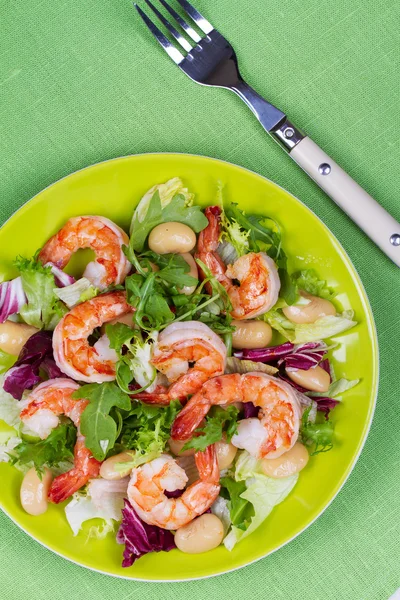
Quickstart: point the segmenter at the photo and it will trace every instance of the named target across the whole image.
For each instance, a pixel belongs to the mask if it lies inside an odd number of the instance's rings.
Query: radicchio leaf
[[[122,511],[123,519],[117,534],[117,542],[121,544],[125,544],[122,566],[127,567],[132,566],[137,559],[150,552],[169,551],[176,547],[173,534],[168,530],[162,529],[156,526],[147,524],[142,521],[128,501],[125,498],[125,505]]]
[[[52,333],[45,331],[39,331],[30,337],[23,347],[15,364],[6,374],[4,378],[3,387],[5,391],[12,395],[15,399],[20,400],[25,390],[30,389],[35,385],[41,381],[40,370],[42,369],[49,378],[62,377],[66,377],[60,370],[54,362],[52,344]]]

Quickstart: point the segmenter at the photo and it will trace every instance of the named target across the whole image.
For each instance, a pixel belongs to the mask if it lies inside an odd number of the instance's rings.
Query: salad
[[[214,204],[202,209],[178,177],[150,188],[133,212],[129,234],[104,216],[79,216],[71,218],[32,258],[18,256],[14,263],[19,276],[0,285],[0,418],[14,429],[0,449],[0,459],[22,473],[19,503],[33,517],[45,513],[49,503],[61,504],[74,535],[113,536],[123,548],[123,566],[129,567],[144,554],[175,549],[188,553],[202,553],[223,544],[228,551],[262,524],[273,509],[289,495],[311,456],[331,450],[336,440],[330,413],[341,400],[341,395],[359,382],[336,377],[329,356],[336,343],[326,340],[356,325],[352,311],[339,312],[334,299],[336,291],[312,269],[291,272],[284,249],[284,235],[278,223],[268,216],[247,214],[233,203],[223,203],[221,189]],[[77,280],[67,273],[70,257],[81,248],[91,248],[94,257]]]

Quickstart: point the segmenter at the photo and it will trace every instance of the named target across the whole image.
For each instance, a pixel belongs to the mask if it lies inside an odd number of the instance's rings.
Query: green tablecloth
[[[293,542],[270,557],[242,570],[214,579],[178,584],[148,584],[112,579],[68,563],[27,537],[6,516],[1,516],[0,562],[1,596],[5,600],[59,600],[68,598],[173,599],[231,598],[323,600],[386,600],[400,584],[400,505],[399,362],[398,358],[400,277],[398,269],[357,229],[266,135],[244,106],[229,92],[196,86],[176,69],[143,28],[128,0],[42,0],[35,2],[0,0],[0,220],[4,220],[19,206],[44,187],[75,170],[112,157],[134,153],[168,151],[196,153],[222,158],[249,168],[274,180],[303,200],[326,222],[347,250],[365,284],[375,315],[381,347],[381,383],[375,419],[366,446],[348,483],[322,517]],[[284,110],[398,219],[400,182],[399,109],[399,3],[394,0],[280,0],[196,0],[197,7],[228,36],[237,50],[245,78]]]

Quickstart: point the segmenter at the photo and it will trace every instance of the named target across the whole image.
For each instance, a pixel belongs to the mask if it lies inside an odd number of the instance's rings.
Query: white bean
[[[301,292],[301,296],[311,301],[308,304],[287,306],[281,310],[289,321],[298,324],[314,323],[318,319],[325,316],[336,315],[336,310],[333,304],[328,300],[311,295],[305,292]]]
[[[262,459],[262,468],[265,474],[273,478],[284,478],[294,474],[302,470],[307,465],[309,458],[309,454],[305,446],[298,442],[290,449],[290,450],[278,458],[268,459]]]
[[[224,534],[223,526],[221,520],[214,514],[207,513],[196,518],[186,525],[178,529],[174,538],[176,545],[182,552],[192,554],[202,553],[213,549],[221,544]]]
[[[32,467],[25,475],[20,488],[20,498],[22,507],[27,513],[35,516],[40,515],[46,512],[48,504],[48,493],[52,479],[52,473],[48,468],[44,468],[41,480],[39,477],[34,467]]]
[[[197,265],[193,257],[190,253],[182,253],[181,255],[188,264],[191,270],[186,274],[198,279],[198,270]],[[192,286],[185,286],[178,291],[183,294],[188,295],[192,294],[196,290],[197,284]]]
[[[149,236],[148,243],[150,249],[158,254],[175,253],[181,253],[179,254],[190,252],[196,246],[196,236],[194,232],[191,228],[184,224],[176,222],[169,222],[167,223],[163,223],[155,227],[151,232]]]
[[[123,452],[112,456],[107,459],[101,464],[100,471],[100,475],[103,479],[110,480],[118,480],[123,478],[127,476],[131,471],[133,467],[127,467],[127,469],[121,470],[116,470],[115,467],[117,463],[123,463],[132,461],[132,455],[127,452]]]
[[[38,329],[29,325],[22,323],[17,323],[10,321],[6,321],[0,324],[0,350],[12,355],[18,355],[26,342],[32,335],[39,331]]]
[[[215,443],[215,447],[219,469],[222,470],[229,468],[233,462],[235,458],[237,452],[237,448],[232,444],[225,441],[220,441]]]
[[[272,338],[272,329],[268,323],[260,320],[233,320],[231,324],[237,328],[232,334],[232,344],[235,349],[255,349],[267,347]]]
[[[183,446],[187,443],[188,440],[174,440],[173,438],[169,438],[168,443],[171,452],[176,456],[190,456],[195,454],[195,449],[193,449],[193,448],[182,451]]]
[[[327,392],[330,385],[330,376],[326,371],[319,366],[317,366],[307,370],[297,369],[294,371],[287,371],[286,374],[291,380],[308,390],[318,392]]]

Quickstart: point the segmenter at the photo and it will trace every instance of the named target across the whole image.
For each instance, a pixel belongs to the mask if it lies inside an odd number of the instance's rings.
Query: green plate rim
[[[13,518],[1,504],[0,509],[26,534],[32,539],[48,550],[74,564],[100,574],[125,580],[152,583],[178,583],[186,581],[194,581],[212,578],[236,571],[255,563],[276,552],[291,542],[310,527],[326,510],[333,502],[350,476],[362,452],[371,428],[376,407],[379,385],[380,373],[379,346],[376,325],[369,299],[364,286],[356,268],[346,251],[335,235],[316,213],[292,193],[268,178],[250,169],[225,160],[197,154],[172,152],[151,152],[120,156],[91,164],[66,175],[42,189],[10,215],[0,228],[0,231],[17,214],[24,211],[28,204],[37,202],[41,194],[62,181],[87,170],[94,169],[104,164],[122,161],[144,156],[148,157],[165,155],[178,157],[182,156],[200,158],[208,161],[222,163],[232,166],[263,179],[291,196],[316,218],[333,240],[342,260],[347,261],[353,271],[358,292],[364,303],[365,308],[372,334],[372,358],[374,369],[373,377],[374,385],[371,395],[373,401],[369,408],[368,417],[365,422],[362,437],[359,443],[356,454],[334,490],[331,499],[311,521],[278,547],[244,564],[216,573],[194,577],[175,579],[147,579],[139,577],[125,576],[101,570],[75,560],[37,539]]]

